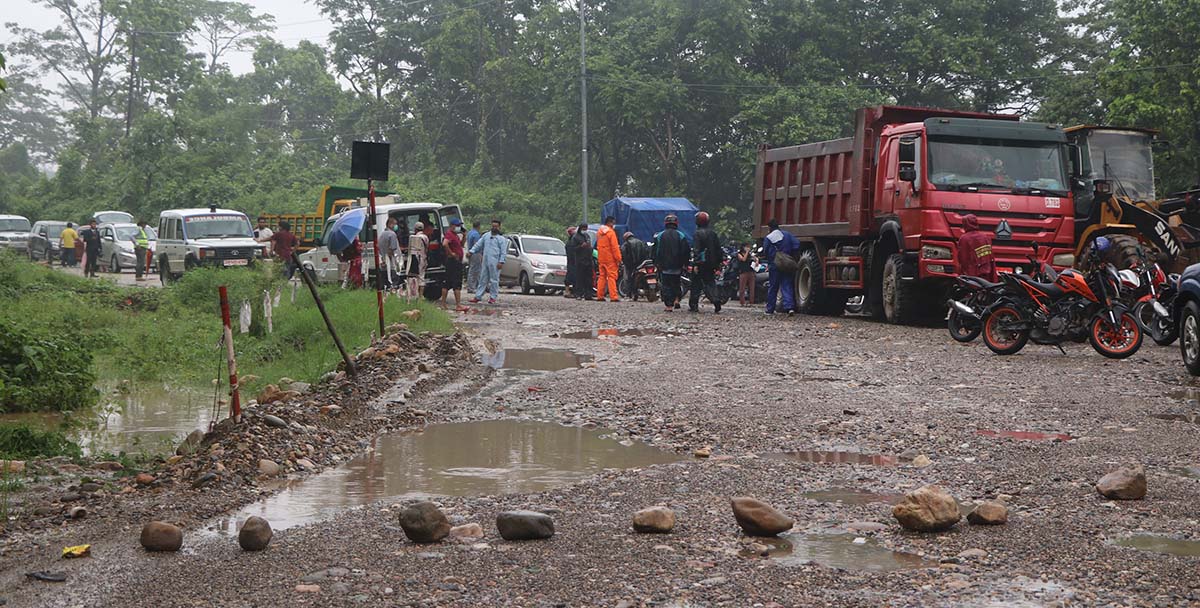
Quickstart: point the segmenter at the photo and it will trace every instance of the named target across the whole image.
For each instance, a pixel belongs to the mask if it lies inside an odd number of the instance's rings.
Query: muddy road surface
[[[720,315],[671,312],[646,303],[598,303],[505,294],[500,305],[458,314],[475,360],[405,399],[405,418],[390,435],[364,439],[346,463],[247,489],[219,515],[185,522],[184,547],[177,553],[145,553],[137,543],[141,523],[157,513],[176,514],[184,503],[215,504],[228,495],[206,487],[171,494],[171,504],[147,504],[103,529],[72,521],[24,535],[26,546],[6,550],[0,594],[12,606],[881,606],[1200,605],[1200,454],[1194,389],[1174,349],[1147,345],[1128,361],[1107,361],[1086,345],[1027,348],[1017,356],[997,358],[980,343],[957,345],[940,328],[893,327],[861,318],[771,317],[733,305]],[[892,519],[890,503],[926,484],[937,484],[956,497],[965,511],[982,500],[1002,499],[1010,509],[1005,526],[958,525],[941,533],[907,533]],[[406,540],[397,515],[408,502],[435,500],[453,525],[478,523],[484,536],[420,545]],[[793,518],[793,530],[771,540],[743,536],[729,509],[733,496],[754,496]],[[527,508],[551,514],[556,532],[548,541],[504,541],[496,531],[497,513]],[[1128,462],[1144,466],[1149,490],[1144,500],[1110,501],[1096,493],[1096,479]],[[232,533],[243,518],[259,513],[278,528],[267,551],[242,553]],[[673,508],[678,522],[669,534],[637,534],[631,528],[632,513],[655,504]],[[63,547],[92,542],[92,557],[57,560]],[[36,570],[62,572],[67,582],[40,582],[21,575]]]

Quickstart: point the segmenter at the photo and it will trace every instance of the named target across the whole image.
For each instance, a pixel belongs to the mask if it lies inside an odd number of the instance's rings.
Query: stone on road
[[[664,506],[655,506],[637,511],[633,517],[632,525],[634,530],[641,533],[664,533],[671,532],[676,522],[676,516],[673,510]]]
[[[905,529],[924,532],[934,532],[949,529],[962,518],[958,503],[953,496],[936,486],[925,486],[907,494],[904,499],[893,507],[893,515]]]
[[[496,518],[496,526],[502,538],[509,541],[548,539],[554,535],[555,529],[553,521],[550,516],[540,512],[525,510],[500,512]]]
[[[183,537],[182,529],[172,524],[159,521],[153,521],[145,524],[140,535],[140,543],[147,551],[164,552],[172,552],[177,551],[182,547]]]
[[[268,521],[262,517],[252,516],[246,520],[239,532],[238,539],[240,547],[244,550],[249,551],[260,551],[266,549],[273,535],[272,529]]]
[[[763,501],[749,497],[734,497],[731,501],[732,510],[737,523],[747,535],[768,537],[775,536],[792,528],[794,524],[793,520]]]
[[[399,522],[406,536],[415,543],[432,543],[440,541],[449,535],[451,528],[448,518],[433,502],[423,501],[410,505],[402,510],[399,516]]]
[[[1128,465],[1119,468],[1101,477],[1096,485],[1097,491],[1106,498],[1117,500],[1141,500],[1146,496],[1147,486],[1144,468],[1140,465]]]
[[[997,501],[986,501],[981,503],[970,512],[967,517],[969,523],[977,525],[998,525],[1006,523],[1008,519],[1008,508],[1004,503]]]

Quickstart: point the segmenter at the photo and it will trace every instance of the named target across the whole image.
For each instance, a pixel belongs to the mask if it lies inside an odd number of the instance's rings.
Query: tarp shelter
[[[664,218],[672,213],[678,217],[680,230],[691,240],[696,230],[695,217],[699,209],[685,198],[658,198],[620,197],[609,201],[603,205],[602,217],[613,216],[616,220],[616,229],[619,235],[630,232],[643,241],[650,242],[656,234],[664,228]]]

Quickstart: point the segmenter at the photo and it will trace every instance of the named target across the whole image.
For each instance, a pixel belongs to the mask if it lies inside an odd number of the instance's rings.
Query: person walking
[[[400,245],[396,231],[397,219],[389,218],[386,225],[386,229],[379,234],[379,244],[384,271],[383,278],[388,290],[394,289],[399,280],[398,276],[399,266]]]
[[[84,272],[85,276],[98,277],[99,259],[101,255],[101,240],[96,220],[91,220],[88,227],[81,232],[77,246],[81,240],[84,250]]]
[[[962,221],[964,232],[958,239],[956,260],[959,274],[978,277],[993,282],[998,282],[998,277],[994,255],[992,249],[993,237],[992,233],[980,230],[977,216],[973,214],[968,214],[963,217]]]
[[[681,289],[681,278],[691,254],[691,248],[685,236],[678,229],[678,218],[673,214],[668,214],[664,220],[664,230],[656,235],[653,250],[653,257],[660,276],[659,280],[665,311],[669,312],[677,307],[682,296]]]
[[[135,266],[135,281],[142,281],[146,280],[145,274],[147,267],[147,254],[149,250],[149,236],[145,220],[139,220],[137,223],[137,232],[131,238],[134,244]]]
[[[75,249],[76,241],[79,237],[79,233],[74,228],[73,223],[69,222],[60,234],[60,263],[62,267],[67,267],[74,266],[76,261]]]
[[[443,237],[442,245],[446,255],[441,302],[441,308],[446,309],[448,296],[452,290],[454,294],[456,310],[461,304],[461,288],[463,280],[463,267],[464,249],[462,240],[459,235],[462,228],[462,220],[456,217],[450,220],[451,227]]]
[[[782,311],[792,315],[795,311],[794,292],[794,276],[792,272],[779,269],[777,265],[779,254],[794,257],[799,248],[799,243],[791,233],[780,230],[778,220],[772,219],[769,223],[770,232],[763,238],[763,247],[769,270],[769,285],[765,310],[766,314],[773,314],[776,309],[777,300],[782,293]]]
[[[741,307],[753,306],[756,286],[756,273],[754,269],[754,257],[750,243],[742,243],[737,254],[736,261],[739,281],[738,288],[738,297]]]
[[[573,280],[574,294],[576,299],[582,299],[591,300],[592,280],[593,272],[592,268],[593,256],[592,244],[587,229],[587,223],[581,223],[576,229],[568,244],[568,250],[573,256],[574,275]]]
[[[596,298],[600,301],[604,300],[606,291],[610,302],[619,302],[619,295],[617,289],[617,281],[622,260],[622,255],[615,230],[614,231],[615,217],[609,215],[598,231],[597,240],[597,248],[599,275],[596,285]]]
[[[355,237],[348,247],[337,253],[339,260],[348,263],[348,272],[342,286],[343,289],[347,287],[347,283],[355,288],[362,288],[365,282],[362,270],[362,261],[363,245],[359,239]]]
[[[564,285],[563,294],[565,298],[570,298],[574,297],[575,270],[575,256],[574,249],[570,246],[571,240],[577,230],[577,226],[571,226],[567,228],[566,255],[566,274],[564,278]]]
[[[475,244],[482,236],[480,229],[481,222],[475,219],[472,223],[472,228],[466,235],[464,247],[467,258],[467,293],[474,293],[478,285],[482,269],[482,260],[475,256],[471,256],[469,252],[473,248]]]
[[[270,243],[275,254],[279,256],[283,261],[285,274],[288,280],[292,279],[296,270],[296,266],[292,260],[292,254],[295,248],[299,246],[299,240],[290,230],[290,222],[282,219],[279,223],[279,230],[272,234]],[[359,257],[361,267],[361,251]],[[359,247],[361,250],[361,243]]]
[[[689,312],[698,312],[701,294],[705,295],[714,306],[714,313],[720,313],[721,305],[716,283],[716,273],[724,261],[724,255],[719,236],[709,227],[710,219],[708,212],[699,212],[696,217],[697,229],[694,236],[693,260],[694,269],[691,275],[691,288],[689,298]]]
[[[424,224],[419,221],[414,224],[413,234],[409,237],[407,285],[406,299],[411,300],[418,299],[423,288],[428,261],[429,238],[424,231]]]
[[[476,289],[475,295],[469,302],[480,303],[485,292],[489,293],[488,304],[496,304],[499,294],[499,282],[500,270],[506,259],[509,243],[508,238],[501,234],[501,220],[493,219],[491,223],[491,230],[477,241],[471,250],[473,256],[477,254],[481,256],[482,269],[480,279]]]

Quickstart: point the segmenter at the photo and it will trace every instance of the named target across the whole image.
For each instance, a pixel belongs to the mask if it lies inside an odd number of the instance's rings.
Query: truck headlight
[[[1052,259],[1052,263],[1054,266],[1073,267],[1075,260],[1075,255],[1071,253],[1055,254]]]
[[[948,247],[944,247],[929,245],[922,246],[921,255],[923,259],[945,259],[947,260],[952,258],[951,251]]]

